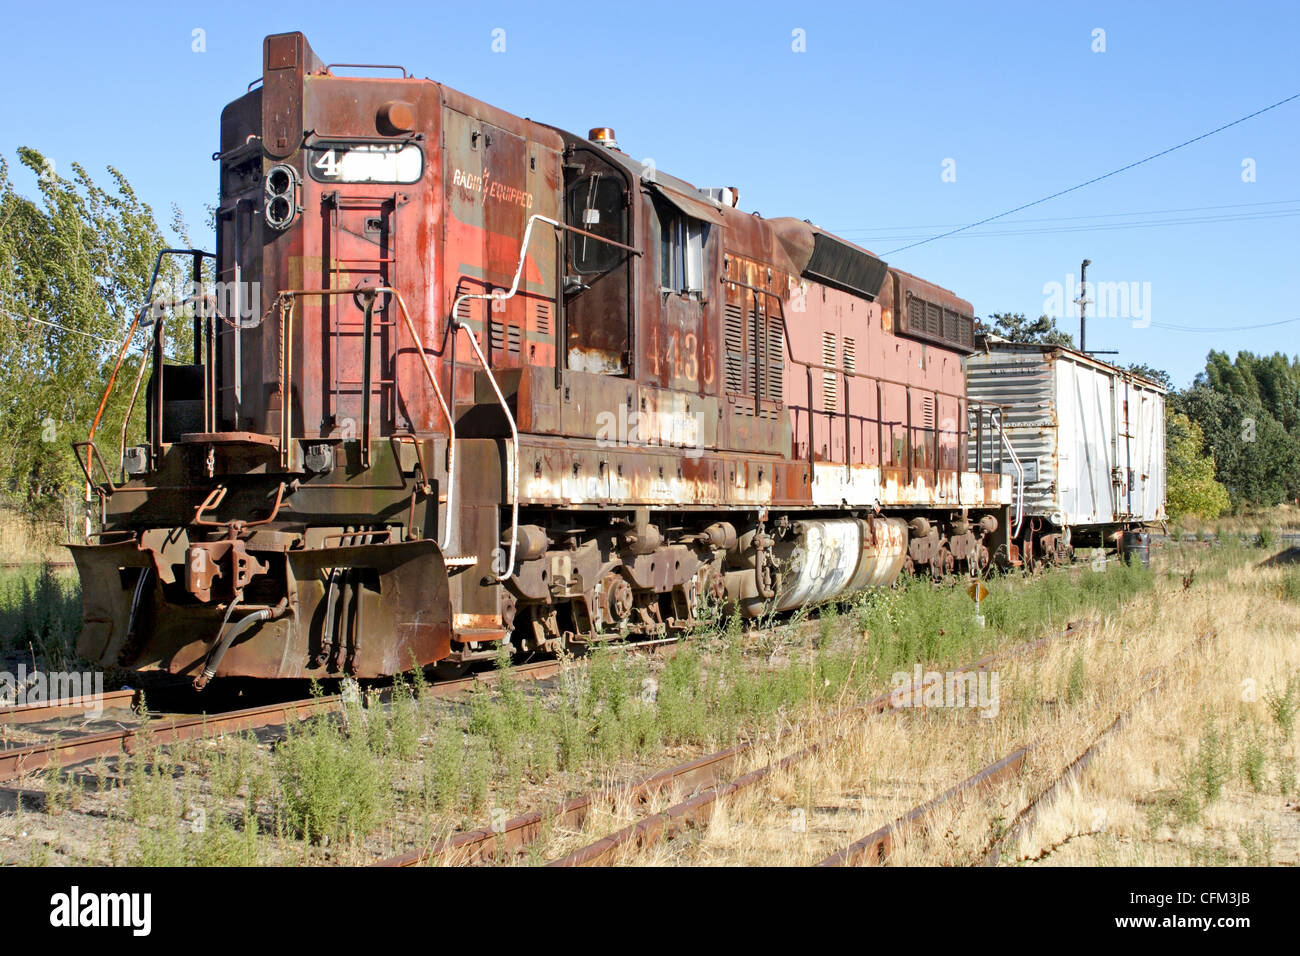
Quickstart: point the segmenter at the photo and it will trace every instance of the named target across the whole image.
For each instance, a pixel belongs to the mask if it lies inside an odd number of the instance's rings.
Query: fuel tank
[[[859,591],[893,584],[901,570],[906,552],[907,526],[901,518],[834,518],[800,520],[793,523],[789,532],[771,547],[776,564],[772,597],[765,598],[760,592],[760,575],[749,569],[730,571],[725,575],[728,595],[746,617],[757,617],[772,610],[783,611],[836,598],[845,598]]]

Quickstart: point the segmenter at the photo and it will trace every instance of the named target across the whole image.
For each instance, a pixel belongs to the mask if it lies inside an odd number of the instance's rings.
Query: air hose
[[[196,690],[202,690],[215,674],[225,653],[238,637],[254,625],[279,618],[287,611],[288,603],[286,596],[274,607],[256,610],[245,616],[233,625],[221,632],[207,655],[202,673],[194,679],[193,685]]]

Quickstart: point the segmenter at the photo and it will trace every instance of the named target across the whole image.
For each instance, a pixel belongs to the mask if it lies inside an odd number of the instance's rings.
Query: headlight
[[[264,217],[267,225],[276,230],[286,230],[293,222],[301,209],[298,200],[299,177],[295,169],[287,164],[277,164],[270,169],[265,178],[265,192]]]

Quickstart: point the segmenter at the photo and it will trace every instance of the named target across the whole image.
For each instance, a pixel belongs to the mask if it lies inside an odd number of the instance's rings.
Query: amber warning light
[[[617,147],[614,129],[606,127],[593,128],[589,132],[589,140],[596,142],[609,147]]]

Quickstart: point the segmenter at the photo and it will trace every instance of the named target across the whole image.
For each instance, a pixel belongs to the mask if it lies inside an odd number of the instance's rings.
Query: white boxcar
[[[991,337],[983,350],[969,357],[967,366],[968,400],[1004,406],[1004,430],[1024,471],[1024,510],[1027,526],[1034,517],[1055,527],[1041,527],[1041,532],[1065,531],[1064,544],[1081,536],[1105,535],[1116,527],[1162,521],[1165,517],[1165,390],[1155,383],[1073,349],[1057,346],[1006,342]],[[1005,459],[988,441],[982,454]],[[1014,464],[1004,459],[1001,470],[1015,474]],[[970,442],[972,458],[978,443]]]

